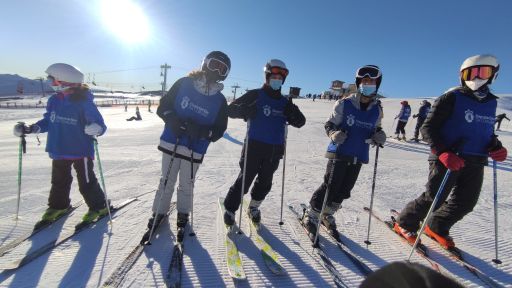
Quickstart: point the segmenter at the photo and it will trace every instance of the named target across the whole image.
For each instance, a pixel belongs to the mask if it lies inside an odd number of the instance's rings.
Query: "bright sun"
[[[147,19],[142,10],[137,4],[129,0],[103,0],[101,3],[101,12],[103,21],[106,27],[111,30],[112,33],[124,41],[130,43],[135,43],[144,41],[148,37],[149,31],[149,27]]]

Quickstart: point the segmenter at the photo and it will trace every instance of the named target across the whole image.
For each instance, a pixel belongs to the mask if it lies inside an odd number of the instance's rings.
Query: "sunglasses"
[[[285,79],[289,73],[289,71],[287,69],[279,67],[271,67],[270,69],[270,73],[273,74],[279,74],[283,76]]]
[[[220,74],[219,75],[223,77],[228,75],[229,71],[229,66],[220,60],[214,58],[210,58],[206,60],[206,67],[211,71],[216,71]]]
[[[470,67],[465,69],[461,72],[461,76],[462,80],[467,81],[471,81],[478,77],[479,79],[486,80],[490,79],[493,76],[494,72],[494,67],[490,66],[473,66],[475,67]]]
[[[363,78],[368,77],[372,79],[373,79],[377,78],[381,76],[380,70],[377,69],[372,67],[363,67],[357,70],[357,77],[359,78]]]

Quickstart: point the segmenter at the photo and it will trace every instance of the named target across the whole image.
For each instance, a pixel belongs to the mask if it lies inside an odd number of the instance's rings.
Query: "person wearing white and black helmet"
[[[49,98],[43,118],[32,125],[18,124],[13,128],[16,136],[33,133],[48,133],[46,149],[52,161],[52,169],[51,186],[48,201],[48,208],[36,226],[55,221],[70,209],[70,191],[73,178],[71,172],[73,166],[76,172],[79,190],[90,210],[83,217],[83,222],[92,222],[108,212],[104,194],[98,182],[93,169],[94,152],[93,137],[102,135],[107,130],[104,121],[93,100],[93,95],[87,86],[83,84],[84,76],[79,69],[71,65],[63,63],[56,63],[49,66],[45,71],[48,75],[48,84],[57,92]]]
[[[161,219],[168,213],[176,182],[178,182],[177,195],[177,222],[178,232],[184,230],[192,210],[194,181],[199,166],[202,162],[210,143],[219,140],[223,135],[227,127],[227,102],[225,97],[221,92],[225,86],[221,83],[228,76],[231,66],[231,62],[228,56],[220,51],[212,51],[203,58],[200,70],[190,72],[188,76],[178,79],[162,99],[157,109],[157,114],[165,123],[165,127],[161,135],[158,149],[163,152],[161,177],[159,186],[155,196],[152,209],[153,213],[151,218],[148,222],[148,228],[152,228],[154,223],[159,224]],[[183,233],[178,233],[179,237]]]
[[[336,102],[332,113],[329,117],[324,126],[329,142],[326,154],[328,161],[323,181],[312,195],[303,222],[311,236],[316,235],[318,223],[325,196],[328,190],[328,196],[323,214],[320,222],[335,234],[337,230],[334,214],[340,209],[343,200],[350,198],[352,190],[357,180],[362,164],[369,163],[369,152],[370,144],[382,146],[386,140],[386,135],[381,126],[381,120],[383,116],[382,106],[377,98],[377,93],[382,81],[382,74],[380,68],[374,65],[365,65],[356,71],[356,80],[357,92]]]
[[[429,112],[431,107],[431,103],[430,102],[426,100],[422,100],[418,113],[413,115],[413,118],[417,118],[417,123],[415,127],[414,137],[412,140],[416,142],[419,142],[419,131],[425,120]]]
[[[412,244],[416,240],[420,222],[424,220],[436,194],[448,169],[452,170],[431,216],[431,221],[425,229],[425,233],[446,248],[452,248],[456,245],[450,235],[450,229],[467,214],[471,212],[477,203],[482,186],[484,174],[484,168],[488,163],[488,156],[497,161],[505,161],[507,154],[507,150],[497,138],[494,132],[494,122],[497,104],[497,97],[491,93],[489,87],[496,78],[500,67],[496,58],[491,55],[476,55],[466,59],[460,68],[460,80],[461,86],[450,89],[436,100],[421,129],[422,135],[431,148],[431,154],[429,158],[429,173],[426,189],[419,197],[408,203],[402,211],[395,226],[395,230]]]
[[[281,88],[289,72],[284,62],[277,59],[272,59],[265,64],[264,69],[265,82],[261,88],[249,91],[231,103],[228,107],[228,117],[244,119],[249,121],[246,141],[243,147],[239,163],[241,170],[235,182],[230,188],[225,199],[224,204],[226,211],[224,215],[224,221],[226,225],[231,226],[235,223],[235,213],[239,208],[241,201],[242,182],[245,174],[244,195],[248,192],[252,182],[256,177],[251,192],[251,198],[248,211],[249,218],[256,223],[260,223],[261,215],[259,207],[271,189],[273,176],[284,153],[285,135],[285,127],[287,123],[294,127],[301,128],[305,123],[306,119],[297,106],[291,102],[291,98],[287,99],[281,94]],[[244,171],[245,148],[247,150],[246,170]]]

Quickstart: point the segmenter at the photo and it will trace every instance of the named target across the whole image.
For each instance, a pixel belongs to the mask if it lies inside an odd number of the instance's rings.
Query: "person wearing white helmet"
[[[450,89],[436,100],[421,129],[422,135],[431,148],[431,154],[429,158],[429,173],[426,189],[418,198],[408,203],[402,211],[395,226],[395,231],[411,243],[416,240],[420,222],[424,219],[447,171],[451,171],[432,215],[430,223],[425,229],[425,233],[447,249],[454,248],[455,244],[449,233],[452,226],[473,210],[478,200],[484,178],[484,166],[488,165],[488,156],[497,161],[504,161],[507,156],[507,151],[494,133],[494,122],[497,104],[497,97],[491,93],[489,87],[496,78],[500,67],[496,58],[491,55],[476,55],[466,59],[460,68],[460,80],[461,86]]]
[[[71,169],[73,165],[77,175],[79,190],[90,210],[83,217],[83,222],[93,222],[99,217],[105,215],[108,211],[104,194],[98,182],[93,169],[94,149],[94,137],[102,135],[107,130],[104,121],[93,100],[93,95],[87,86],[83,84],[84,76],[79,69],[71,65],[63,63],[56,63],[49,66],[46,70],[49,85],[57,92],[49,98],[43,118],[32,125],[18,124],[14,127],[14,135],[19,136],[32,133],[48,133],[46,149],[52,161],[52,176],[51,187],[48,202],[48,208],[36,226],[53,222],[67,212],[70,208],[70,191],[72,180]]]
[[[358,178],[362,165],[369,163],[369,156],[370,144],[382,146],[386,140],[386,135],[381,126],[381,120],[383,116],[383,111],[380,101],[376,98],[382,79],[382,73],[379,67],[372,65],[366,65],[356,70],[356,84],[358,92],[336,101],[332,113],[325,123],[324,128],[329,142],[325,156],[328,160],[324,177],[322,182],[316,190],[312,193],[303,223],[312,238],[318,233],[317,228],[319,221],[334,235],[338,234],[334,214],[340,209],[343,201],[350,198],[352,190]],[[320,217],[325,197],[327,197],[323,213]]]
[[[235,182],[230,188],[225,199],[224,204],[226,211],[224,215],[224,221],[226,225],[233,226],[235,222],[235,214],[241,203],[241,193],[243,185],[245,195],[256,177],[251,192],[251,200],[247,211],[250,219],[255,223],[260,223],[261,217],[259,207],[271,189],[273,176],[279,165],[280,159],[284,156],[285,133],[285,127],[287,123],[298,128],[302,127],[305,123],[306,119],[297,106],[291,102],[291,98],[287,99],[281,94],[281,88],[287,77],[289,72],[284,62],[278,59],[271,59],[264,67],[265,82],[261,88],[250,90],[228,106],[228,114],[230,118],[244,119],[248,121],[247,136],[241,154],[240,164],[241,170]],[[244,169],[245,149],[247,149],[247,161]]]
[[[418,113],[413,115],[413,118],[418,118],[417,123],[415,127],[414,137],[412,140],[416,142],[419,142],[419,131],[425,120],[429,112],[431,107],[431,103],[427,100],[423,100],[419,109]]]

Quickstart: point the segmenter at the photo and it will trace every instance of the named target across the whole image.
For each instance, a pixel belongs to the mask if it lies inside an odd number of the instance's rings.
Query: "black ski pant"
[[[408,122],[401,121],[399,120],[397,124],[397,125],[396,129],[395,134],[399,134],[401,132],[404,136],[405,134],[405,127],[407,123]]]
[[[415,127],[414,138],[418,140],[419,134],[420,129],[424,122],[426,118],[418,117],[417,122]]]
[[[93,168],[93,162],[91,158],[82,158],[84,159],[72,160],[52,160],[52,171],[51,188],[48,203],[49,208],[58,209],[64,209],[70,206],[70,190],[73,179],[71,171],[71,167],[73,166],[76,172],[78,182],[79,190],[90,210],[99,210],[105,207],[105,197],[96,177]]]
[[[247,155],[246,171],[245,179],[244,194],[246,194],[255,178],[254,184],[251,190],[251,199],[258,201],[262,201],[270,191],[272,186],[273,175],[278,168],[280,160],[283,157],[284,145],[272,145],[254,141],[249,141],[249,149]],[[243,168],[244,166],[245,144],[244,146],[239,164],[241,170],[235,182],[230,188],[226,196],[224,203],[225,209],[234,213],[237,211],[241,202],[241,193],[244,174]]]
[[[447,181],[435,207],[429,225],[431,230],[442,236],[448,235],[452,226],[466,215],[471,212],[477,203],[483,182],[484,168],[484,164],[476,164],[466,161],[465,165],[460,171],[452,171]],[[399,216],[398,222],[400,226],[409,231],[418,231],[421,221],[423,221],[434,199],[447,170],[447,169],[440,161],[429,161],[429,170],[430,170],[425,192],[421,194],[418,198],[408,203]]]
[[[329,189],[326,206],[329,206],[333,203],[341,204],[344,199],[348,199],[358,177],[362,164],[360,163],[353,163],[345,161],[335,160],[329,160],[327,164],[326,173],[325,173],[323,182],[317,190],[313,194],[310,201],[310,205],[317,211],[321,211],[324,198]]]

